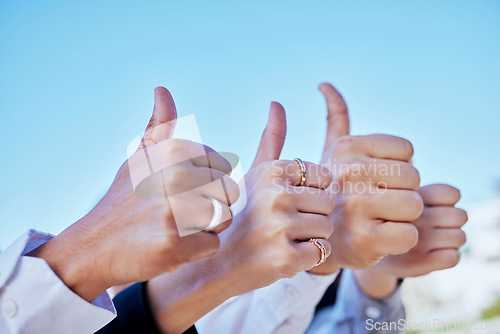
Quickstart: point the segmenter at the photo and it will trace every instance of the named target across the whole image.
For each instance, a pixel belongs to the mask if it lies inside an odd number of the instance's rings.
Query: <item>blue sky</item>
[[[415,163],[421,173],[423,183],[446,182],[459,187],[463,193],[462,205],[494,197],[500,176],[499,137],[500,109],[500,1],[256,1],[248,2],[144,1],[24,1],[2,0],[0,5],[0,128],[2,136],[0,174],[3,190],[0,203],[0,248],[4,248],[30,227],[56,233],[88,212],[105,192],[126,155],[127,144],[144,129],[151,113],[154,86],[163,85],[172,92],[180,115],[195,114],[204,142],[216,149],[238,153],[247,167],[255,153],[271,100],[277,100],[286,107],[288,118],[288,135],[282,157],[317,161],[321,152],[325,129],[325,105],[316,85],[329,80],[340,89],[350,106],[353,134],[386,133],[402,136],[413,141],[416,150]]]

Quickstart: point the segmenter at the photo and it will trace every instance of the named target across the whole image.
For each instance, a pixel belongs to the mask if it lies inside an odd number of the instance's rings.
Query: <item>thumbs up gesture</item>
[[[332,254],[324,265],[314,268],[311,272],[319,274],[331,273],[340,267],[357,269],[364,268],[374,264],[387,255],[405,253],[416,244],[418,237],[417,227],[410,223],[419,217],[423,208],[422,198],[417,191],[420,181],[419,173],[410,163],[413,153],[413,148],[410,142],[402,138],[379,134],[363,136],[350,136],[348,108],[340,93],[331,85],[324,83],[319,87],[326,100],[328,112],[327,133],[321,164],[328,167],[332,171],[334,178],[333,190],[337,204],[332,216],[335,223],[335,233],[331,236]]]
[[[281,278],[294,276],[299,272],[310,269],[316,265],[320,259],[321,253],[319,247],[308,240],[314,238],[324,247],[326,256],[330,255],[331,246],[328,240],[333,231],[333,223],[329,217],[335,206],[333,194],[326,190],[332,181],[332,175],[327,168],[305,161],[306,175],[305,183],[301,186],[301,167],[297,161],[279,160],[286,134],[286,120],[285,111],[279,103],[273,102],[270,109],[268,123],[265,129],[253,164],[245,178],[245,183],[247,190],[247,204],[241,213],[235,216],[231,227],[221,233],[221,250],[209,261],[223,261],[230,270],[228,274],[235,282],[233,294],[242,294],[270,284]]]
[[[174,102],[170,94],[164,87],[155,89],[155,104],[153,114],[140,145],[136,152],[122,165],[108,191],[99,203],[87,215],[38,249],[31,255],[44,258],[65,284],[82,297],[90,301],[112,286],[150,279],[163,273],[177,269],[180,265],[205,258],[217,252],[220,238],[213,232],[220,232],[231,223],[232,217],[229,207],[239,196],[239,186],[227,175],[232,171],[229,162],[209,147],[186,140],[171,139],[177,116]],[[210,226],[212,232],[202,231]]]

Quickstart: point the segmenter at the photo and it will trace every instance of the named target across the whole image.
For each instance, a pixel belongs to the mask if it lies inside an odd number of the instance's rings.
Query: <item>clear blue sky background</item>
[[[105,192],[126,155],[126,148],[131,139],[141,133],[150,117],[154,86],[163,85],[170,89],[176,101],[180,115],[196,114],[203,140],[214,148],[239,154],[247,167],[252,159],[265,123],[270,101],[277,100],[284,104],[288,114],[288,136],[283,154],[285,158],[301,157],[315,162],[319,158],[325,132],[325,106],[316,86],[323,81],[331,81],[342,91],[350,107],[354,134],[389,133],[412,139],[416,149],[415,164],[420,169],[423,183],[448,182],[463,189],[463,205],[493,197],[500,174],[499,140],[500,106],[500,1],[272,1],[223,2],[193,1],[26,1],[3,0],[0,4],[0,103],[1,156],[0,248],[4,248],[29,227],[57,233],[86,213]]]

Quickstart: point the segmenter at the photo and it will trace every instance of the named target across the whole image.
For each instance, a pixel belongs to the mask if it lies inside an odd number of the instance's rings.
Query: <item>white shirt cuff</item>
[[[51,239],[51,235],[30,230],[7,249],[4,253],[0,254],[0,267],[2,271],[0,278],[0,303],[2,315],[0,319],[0,333],[7,333],[92,333],[103,327],[117,315],[109,295],[105,292],[92,303],[85,301],[67,287],[51,269],[43,259],[32,257],[22,256],[45,242]]]

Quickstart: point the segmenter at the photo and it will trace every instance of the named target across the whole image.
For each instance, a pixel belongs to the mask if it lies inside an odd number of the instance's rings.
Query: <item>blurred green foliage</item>
[[[498,298],[492,305],[482,311],[481,318],[482,319],[484,320],[493,318],[498,317],[500,317],[500,298]]]

